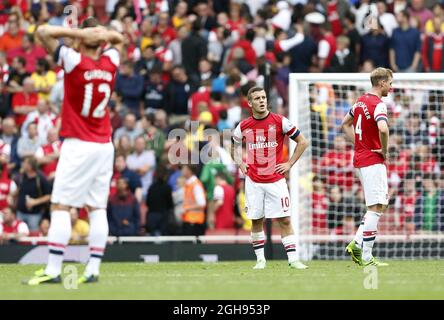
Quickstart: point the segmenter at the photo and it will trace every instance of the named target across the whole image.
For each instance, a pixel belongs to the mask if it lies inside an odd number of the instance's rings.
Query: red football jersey
[[[384,163],[384,159],[382,155],[371,151],[372,150],[381,149],[381,144],[379,136],[379,130],[377,124],[378,121],[388,121],[387,112],[387,107],[378,96],[370,93],[366,93],[360,97],[350,110],[350,115],[354,118],[353,122],[355,133],[355,143],[354,166],[357,168],[365,167],[376,164]]]
[[[115,84],[116,72],[120,62],[119,52],[113,48],[107,50],[96,60],[81,54],[73,49],[65,46],[61,45],[56,53],[56,61],[64,70],[64,98],[61,116],[61,130],[60,135],[65,138],[76,138],[85,141],[104,143],[110,142],[112,130],[107,105]]]
[[[283,148],[284,138],[286,135],[295,139],[299,134],[299,130],[286,118],[281,115],[270,112],[264,119],[256,119],[252,116],[240,122],[233,132],[233,138],[235,142],[240,143],[245,139],[247,152],[246,155],[246,163],[249,167],[247,173],[250,179],[259,183],[269,183],[277,181],[285,177],[283,175],[275,172],[275,165],[279,164],[283,162]]]

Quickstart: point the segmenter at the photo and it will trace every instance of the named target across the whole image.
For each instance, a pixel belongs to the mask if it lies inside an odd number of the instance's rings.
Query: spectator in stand
[[[155,71],[159,72],[159,71],[163,70],[163,63],[156,57],[155,52],[155,48],[152,44],[145,47],[142,51],[142,57],[136,62],[135,67],[135,72],[144,77],[147,81],[150,77],[151,73]]]
[[[172,197],[174,205],[174,213],[176,224],[176,226],[180,229],[182,229],[182,222],[184,195],[184,190],[185,180],[186,180],[183,176],[179,176],[176,181],[176,184],[174,189],[172,189]],[[169,182],[168,180],[168,185],[170,185]]]
[[[437,182],[437,177],[431,174],[424,174],[422,178],[422,191],[416,200],[415,207],[415,213],[414,220],[417,231],[427,232],[434,231],[444,231],[444,199],[442,191],[438,189]]]
[[[425,73],[426,72],[440,72],[444,71],[444,56],[443,52],[444,38],[444,34],[441,30],[441,26],[443,23],[442,17],[434,17],[433,20],[434,32],[426,34],[423,42],[422,51],[422,60]]]
[[[209,4],[205,1],[201,0],[195,1],[196,5],[196,6],[193,7],[193,11],[197,14],[199,19],[200,19],[199,25],[203,25],[201,26],[208,31],[214,29],[217,25],[215,18],[211,15],[210,10]]]
[[[192,235],[197,236],[205,234],[205,213],[206,201],[205,190],[202,184],[196,175],[197,171],[197,167],[188,164],[182,165],[182,176],[186,179],[184,189],[183,215],[182,216],[182,235]]]
[[[116,78],[115,92],[121,97],[124,108],[128,109],[128,111],[133,113],[139,118],[141,114],[140,106],[140,102],[142,97],[144,80],[142,76],[134,73],[134,66],[133,62],[129,61],[125,61],[121,64],[120,71]]]
[[[336,72],[340,73],[343,72],[347,72],[351,73],[357,71],[357,65],[356,58],[353,52],[351,52],[349,48],[350,46],[350,40],[345,36],[339,36],[337,39],[337,49],[334,56],[332,58],[331,62],[330,67],[325,70],[331,72]]]
[[[397,28],[398,27],[398,23],[395,16],[390,12],[387,12],[387,6],[386,1],[380,0],[378,0],[376,4],[377,5],[378,15],[378,22],[382,27],[384,31],[388,38],[392,37],[393,30]]]
[[[5,52],[1,51],[0,52],[0,83],[3,84],[7,83],[9,77],[9,73],[11,70],[10,66],[6,58],[6,56]],[[3,88],[2,91],[3,93]]]
[[[181,48],[182,56],[187,58],[184,59],[182,64],[186,72],[189,77],[193,77],[199,74],[198,66],[200,59],[207,57],[207,41],[201,37],[199,33],[202,27],[204,17],[199,17],[194,21],[192,25],[192,29],[190,35],[183,40]],[[202,3],[198,6],[208,6]],[[174,69],[171,71],[174,72]]]
[[[143,133],[142,129],[137,127],[136,116],[134,113],[127,113],[124,118],[123,126],[122,127],[117,129],[114,135],[114,143],[117,147],[118,143],[119,139],[120,140],[122,136],[126,136],[129,138],[131,145],[134,143],[135,139]]]
[[[212,81],[216,76],[213,72],[213,66],[211,61],[206,58],[202,58],[199,62],[198,69],[198,74],[194,76],[196,77],[194,79],[190,79],[195,82],[194,87],[199,87],[203,80],[204,81],[208,80]]]
[[[177,38],[170,42],[167,48],[171,51],[172,55],[172,62],[171,60],[172,65],[181,65],[183,60],[182,49],[182,45],[185,40],[189,35],[188,29],[186,25],[183,25],[178,29],[177,34]]]
[[[50,224],[50,222],[48,218],[42,218],[39,223],[39,229],[34,231],[30,231],[29,236],[32,237],[47,237],[48,235],[49,228]],[[46,243],[41,243],[43,244],[47,243],[45,242]]]
[[[13,58],[18,57],[22,57],[26,59],[26,72],[33,73],[36,69],[38,59],[46,57],[46,51],[42,47],[35,45],[34,40],[34,36],[29,33],[23,36],[21,47],[9,50],[7,54],[8,58],[8,61],[12,61]]]
[[[17,148],[19,137],[17,133],[17,127],[13,118],[11,117],[7,117],[2,120],[2,132],[0,136],[0,140],[6,145],[10,145],[9,146],[10,152],[6,152],[7,157],[8,155],[8,169],[12,170],[16,169],[19,165],[19,158],[17,152]],[[0,154],[5,154],[5,148],[5,146],[0,146],[1,151]]]
[[[142,116],[148,113],[154,113],[158,109],[163,108],[163,102],[165,86],[162,80],[162,74],[161,70],[157,70],[153,69],[149,74],[149,80],[145,82],[144,88],[143,99],[144,108]]]
[[[79,219],[79,213],[77,208],[71,208],[69,212],[70,214],[72,230],[71,235],[69,242],[70,245],[82,244],[86,244],[87,242],[87,238],[89,234],[89,224],[85,220]]]
[[[28,113],[22,126],[21,131],[21,137],[28,137],[27,128],[30,123],[35,123],[37,126],[38,135],[39,139],[39,143],[42,145],[47,143],[48,131],[52,128],[56,127],[58,118],[57,119],[57,115],[50,111],[50,106],[47,100],[39,99],[37,105],[37,109]]]
[[[408,173],[403,181],[402,186],[402,192],[396,196],[399,197],[395,207],[396,212],[399,216],[399,223],[401,227],[401,230],[404,230],[408,234],[413,234],[415,231],[414,217],[415,215],[415,205],[419,195],[418,189],[417,191],[416,187],[416,183],[414,174]]]
[[[178,29],[185,25],[187,21],[188,3],[185,1],[180,0],[177,4],[174,9],[174,13],[172,17],[171,22],[172,26],[176,29]]]
[[[22,92],[24,90],[23,85],[25,79],[30,76],[30,73],[26,71],[26,59],[23,57],[15,57],[12,61],[12,69],[10,70],[7,82],[7,91],[13,94],[18,92]]]
[[[154,150],[156,158],[156,162],[160,162],[159,161],[164,151],[165,147],[165,143],[166,137],[164,133],[160,129],[155,126],[155,115],[152,113],[149,114],[142,117],[142,128],[144,132],[143,136],[146,142],[146,149],[150,150]]]
[[[64,9],[64,5],[60,2],[56,2],[55,4],[54,2],[54,12],[51,18],[49,19],[48,24],[50,25],[59,26],[63,26],[65,19]]]
[[[40,99],[47,100],[49,99],[49,95],[51,91],[53,86],[57,83],[57,77],[54,71],[50,70],[50,66],[48,61],[44,58],[39,58],[37,61],[36,70],[32,73],[31,77],[34,81],[35,88],[38,93]]]
[[[126,161],[126,156],[122,154],[117,153],[115,161],[115,168],[113,176],[111,182],[111,187],[110,194],[113,195],[117,192],[117,178],[123,177],[127,180],[131,193],[133,193],[137,200],[141,203],[142,199],[142,186],[141,181],[139,175],[135,171],[128,169]]]
[[[26,118],[27,114],[35,110],[39,99],[38,95],[35,91],[34,80],[30,77],[26,77],[23,82],[23,91],[21,92],[19,91],[13,94],[12,101],[12,109],[15,115],[15,120],[18,127],[21,127]]]
[[[390,42],[389,56],[391,69],[395,72],[416,72],[421,58],[421,42],[419,30],[410,27],[409,22],[410,16],[408,11],[403,11],[397,14],[397,20],[400,26],[394,30]]]
[[[353,11],[355,15],[355,21],[356,27],[360,35],[362,36],[369,32],[369,28],[366,28],[365,21],[365,20],[369,14],[370,13],[375,18],[378,14],[377,5],[370,0],[361,0],[358,8],[352,8]]]
[[[163,12],[159,14],[158,18],[158,22],[157,24],[152,31],[154,33],[159,33],[164,41],[165,41],[165,45],[168,46],[172,40],[173,41],[176,37],[176,32],[174,28],[170,25],[170,18],[168,13],[167,12]]]
[[[168,116],[165,110],[164,109],[160,109],[155,112],[155,126],[161,130],[166,134],[164,135],[168,135],[170,129],[169,125],[169,121]]]
[[[361,37],[360,49],[361,56],[360,57],[361,64],[368,60],[372,61],[374,67],[388,67],[389,63],[389,52],[390,40],[384,32],[381,26],[378,21],[375,29],[373,29],[368,33]]]
[[[344,30],[343,23],[345,18],[350,7],[348,1],[344,0],[328,0],[327,2],[323,1],[323,6],[327,15],[327,19],[330,23],[332,27],[332,32],[336,37],[342,35]]]
[[[413,112],[408,114],[406,121],[403,125],[396,128],[395,131],[403,138],[402,145],[402,149],[406,149],[413,150],[417,145],[421,144],[426,140],[426,136],[421,129],[420,124],[420,117],[418,113]]]
[[[344,35],[349,38],[350,42],[350,51],[354,53],[355,57],[359,57],[360,55],[360,45],[361,37],[359,33],[356,28],[355,22],[355,18],[354,14],[350,11],[346,11],[343,21]]]
[[[160,33],[155,32],[152,37],[153,41],[153,45],[155,48],[155,55],[158,60],[162,63],[162,71],[164,72],[163,77],[166,82],[169,78],[168,72],[171,70],[172,65],[173,55],[172,51],[168,48],[165,40]]]
[[[271,22],[272,26],[276,29],[280,29],[286,32],[289,30],[291,23],[291,17],[292,13],[291,9],[289,5],[286,1],[278,1],[276,5],[276,9],[277,13],[275,14],[271,20]]]
[[[423,31],[425,26],[426,22],[433,17],[433,15],[432,11],[425,6],[424,1],[425,0],[411,0],[411,5],[408,9],[410,16],[417,17],[419,18],[420,22],[420,31]]]
[[[41,167],[42,172],[51,184],[55,177],[55,173],[58,161],[60,155],[60,151],[62,143],[59,138],[58,130],[54,128],[48,129],[47,138],[47,143],[38,148],[35,154],[35,157],[38,163]]]
[[[330,66],[331,60],[335,54],[337,48],[336,39],[331,30],[331,26],[327,23],[324,22],[320,27],[321,38],[318,45],[318,51],[317,55],[318,61],[318,67],[320,71],[324,71],[326,69]]]
[[[147,227],[148,232],[153,236],[167,235],[167,233],[169,218],[172,213],[174,205],[172,195],[172,190],[167,182],[167,170],[163,167],[159,167],[156,171],[155,176],[155,180],[151,186],[149,187],[146,199],[146,204],[148,208]]]
[[[331,234],[335,234],[338,235],[343,234],[343,227],[344,215],[346,212],[346,207],[344,198],[342,190],[339,186],[331,186],[328,193],[329,195],[328,207],[327,212],[328,212],[327,219],[328,228]]]
[[[236,193],[234,187],[228,183],[224,174],[220,172],[215,175],[214,201],[213,215],[208,215],[208,219],[207,223],[210,229],[231,229],[235,227],[235,217],[234,208],[236,197]]]
[[[169,115],[169,120],[171,124],[176,124],[184,121],[189,118],[188,109],[188,100],[194,91],[187,75],[184,68],[180,66],[174,66],[171,71],[172,78],[165,89],[164,96],[164,100],[163,105]]]
[[[312,181],[313,185],[312,201],[313,211],[312,222],[313,232],[316,234],[325,233],[327,230],[327,217],[328,197],[326,193],[325,185],[319,176],[314,176]]]
[[[9,177],[9,173],[7,169],[7,164],[2,164],[4,165],[0,165],[0,211],[2,211],[6,208],[13,206],[14,202],[14,198],[17,193],[17,184]]]
[[[9,242],[14,241],[19,241],[21,237],[28,236],[30,232],[28,226],[23,220],[17,219],[16,214],[11,208],[8,207],[2,210],[3,214],[3,221],[0,225],[0,244]]]
[[[18,156],[22,159],[26,158],[24,157],[34,156],[37,150],[41,145],[40,141],[38,136],[37,125],[36,123],[29,123],[27,129],[27,136],[25,137],[22,136],[18,141],[17,148],[17,152]]]
[[[444,8],[442,3],[435,3],[432,8],[433,16],[434,17],[427,20],[424,28],[424,32],[427,36],[427,34],[435,33],[439,34],[441,32],[439,31],[444,32]],[[441,25],[439,26],[435,26],[434,23],[434,19],[436,18],[440,18],[441,20]]]
[[[136,236],[139,230],[140,216],[140,206],[138,201],[130,190],[128,180],[122,176],[117,179],[117,192],[110,197],[107,209],[107,214],[109,225],[109,234],[115,236]]]
[[[17,217],[28,224],[30,230],[37,230],[39,222],[43,215],[47,215],[47,206],[50,200],[51,188],[47,180],[38,170],[38,164],[35,158],[31,157],[24,158],[22,165],[22,169],[23,175],[19,186],[17,202]]]
[[[63,101],[64,95],[64,71],[62,70],[57,73],[57,81],[52,88],[49,97],[49,101],[52,111],[58,114],[60,113]]]
[[[423,174],[439,174],[440,170],[439,165],[431,152],[431,150],[428,145],[424,143],[425,144],[418,144],[415,148],[413,153],[415,157],[418,161],[417,165],[415,169]]]
[[[296,24],[296,34],[292,37],[288,39],[286,38],[275,42],[275,52],[287,52],[291,58],[290,66],[289,67],[291,72],[308,72],[313,60],[316,55],[317,49],[316,43],[310,35],[304,34],[304,30],[301,24]],[[286,37],[286,34],[283,35]]]
[[[139,176],[141,180],[142,186],[142,195],[143,199],[145,199],[149,188],[152,184],[154,171],[156,166],[156,161],[155,152],[152,150],[145,150],[146,142],[143,136],[140,136],[136,138],[134,146],[134,152],[128,156],[127,161],[127,165],[129,169],[135,171]]]
[[[327,187],[338,186],[343,189],[350,190],[354,181],[354,170],[352,162],[353,154],[352,150],[348,148],[344,135],[339,135],[334,138],[333,146],[330,150],[326,152],[321,160],[321,169],[323,173],[323,176],[327,177]]]
[[[20,47],[25,33],[20,29],[20,17],[18,13],[14,13],[8,16],[8,21],[7,30],[0,38],[0,51],[6,52]]]
[[[126,134],[121,136],[120,137],[118,140],[116,140],[114,144],[115,144],[116,154],[121,154],[125,156],[125,158],[130,154],[131,154],[133,149],[133,145],[129,137]]]

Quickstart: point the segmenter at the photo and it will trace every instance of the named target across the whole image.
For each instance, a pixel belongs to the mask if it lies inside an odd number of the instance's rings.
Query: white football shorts
[[[284,178],[278,181],[271,183],[258,183],[253,181],[248,177],[245,178],[245,208],[247,217],[252,220],[255,220],[263,218],[277,218],[286,217],[291,215],[290,197],[288,187]]]
[[[107,205],[110,188],[110,183],[113,172],[114,156],[114,147],[112,143],[99,143],[84,141],[73,138],[68,138],[63,141],[57,166],[51,199],[51,203],[65,205],[80,208],[86,205],[96,208],[105,209]]]
[[[385,164],[375,164],[367,167],[358,168],[358,174],[360,178],[364,192],[366,207],[378,204],[388,205],[388,187],[387,170]]]

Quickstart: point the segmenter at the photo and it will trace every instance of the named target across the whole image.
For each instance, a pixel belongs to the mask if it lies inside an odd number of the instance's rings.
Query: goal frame
[[[348,81],[351,86],[356,82],[362,83],[366,81],[370,82],[370,73],[290,73],[289,78],[289,121],[299,127],[299,115],[298,108],[310,108],[310,105],[300,106],[301,86],[306,83],[313,83],[317,82],[326,83],[331,83]],[[336,235],[332,236],[328,235],[313,237],[312,235],[304,236],[300,233],[299,207],[300,201],[300,185],[299,181],[301,174],[300,167],[297,162],[290,172],[291,218],[296,240],[297,255],[299,260],[307,260],[311,259],[310,249],[302,245],[301,239],[308,241],[313,241],[317,240],[324,241],[341,240],[348,241],[353,237],[345,235],[343,236]],[[443,81],[443,91],[444,89],[444,73],[399,73],[393,72],[393,82],[400,81]],[[412,238],[417,239],[430,238],[430,235],[395,235],[391,236],[379,237],[380,240],[385,240],[406,241]],[[290,139],[290,157],[292,156],[296,143]],[[432,237],[440,241],[444,241],[444,235],[433,235]],[[310,140],[309,135],[306,139]]]

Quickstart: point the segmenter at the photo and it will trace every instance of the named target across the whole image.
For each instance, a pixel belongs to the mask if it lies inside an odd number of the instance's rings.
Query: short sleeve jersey
[[[62,44],[56,51],[55,56],[55,60],[64,70],[64,98],[61,115],[61,130],[60,135],[65,138],[76,138],[85,141],[101,143],[110,142],[112,130],[109,116],[108,103],[115,84],[116,73],[120,62],[120,56],[118,50],[113,48],[104,51],[97,60],[91,58],[80,53],[75,50]]]
[[[366,167],[371,165],[384,163],[383,155],[370,151],[373,150],[381,149],[381,144],[379,136],[378,121],[388,121],[387,111],[387,107],[378,96],[370,93],[366,93],[360,97],[352,107],[349,113],[353,118],[353,122],[355,133],[355,150],[353,163],[356,168]]]
[[[264,119],[257,119],[252,116],[240,122],[233,132],[233,140],[237,143],[241,143],[245,138],[246,146],[246,163],[248,166],[248,170],[247,174],[249,178],[255,182],[262,183],[272,183],[284,178],[284,175],[275,172],[275,166],[283,162],[283,147],[285,135],[294,139],[300,134],[299,130],[286,118],[281,115],[270,112]]]

